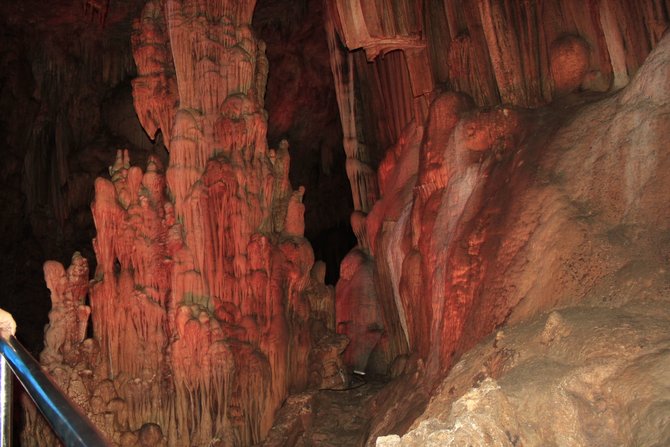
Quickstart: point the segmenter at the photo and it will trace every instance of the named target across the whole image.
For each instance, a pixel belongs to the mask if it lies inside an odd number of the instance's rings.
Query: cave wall
[[[486,182],[496,182],[496,169],[505,172],[513,200],[503,204],[511,218],[487,228],[484,219],[477,217],[485,231],[496,229],[500,247],[491,257],[492,242],[481,243],[487,270],[480,303],[475,303],[466,323],[463,340],[471,339],[498,305],[519,294],[523,299],[512,307],[504,325],[497,327],[461,356],[430,396],[430,403],[404,436],[371,437],[369,444],[379,447],[486,445],[667,445],[670,434],[655,422],[668,413],[664,410],[670,391],[666,372],[668,361],[668,308],[670,276],[667,272],[668,230],[668,139],[670,96],[670,35],[660,41],[627,86],[613,94],[568,107],[551,107],[538,111],[528,121],[535,124],[514,155],[517,167],[506,167],[503,159]],[[491,200],[482,206],[495,219],[502,195],[490,188]],[[515,177],[525,177],[519,188]],[[519,243],[525,245],[511,257]]]

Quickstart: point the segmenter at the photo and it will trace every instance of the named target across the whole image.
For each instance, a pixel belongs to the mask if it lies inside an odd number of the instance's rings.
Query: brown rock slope
[[[670,360],[667,330],[669,325],[667,271],[638,265],[627,272],[636,274],[620,282],[628,285],[620,295],[632,299],[629,303],[616,307],[602,304],[602,295],[595,294],[589,305],[567,308],[500,331],[466,354],[442,384],[424,413],[405,436],[385,436],[377,439],[376,446],[534,446],[545,445],[568,446],[609,446],[613,445],[660,446],[669,444],[668,416],[670,412]]]

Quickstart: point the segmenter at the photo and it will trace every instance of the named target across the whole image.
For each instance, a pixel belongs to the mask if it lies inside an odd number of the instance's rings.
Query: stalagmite
[[[304,236],[303,186],[294,192],[288,179],[290,157],[286,140],[274,151],[267,150],[265,116],[262,103],[268,67],[263,45],[254,38],[249,26],[255,2],[148,1],[135,27],[132,43],[139,76],[133,83],[134,101],[141,123],[152,138],[160,131],[171,156],[166,171],[155,158],[150,159],[145,172],[131,164],[128,151],[120,150],[109,172],[111,180],[97,179],[92,209],[97,232],[94,246],[98,263],[95,278],[90,287],[90,308],[83,304],[88,287],[86,261],[76,255],[67,275],[58,264],[48,263],[44,270],[52,293],[54,318],[42,358],[55,372],[66,363],[74,375],[88,371],[85,384],[77,386],[77,398],[112,441],[133,445],[245,446],[262,441],[289,390],[346,386],[346,375],[339,358],[348,340],[334,334],[333,292],[323,284],[324,274],[311,274],[315,256]],[[92,316],[94,339],[84,340],[89,312]],[[28,425],[24,436],[42,429],[35,423]],[[73,393],[75,384],[66,381],[64,388]]]
[[[341,265],[340,276],[336,289],[336,300],[337,332],[347,336],[352,341],[345,352],[345,362],[356,370],[365,372],[370,354],[379,341],[382,334],[383,324],[376,291],[374,286],[373,275],[374,269],[372,259],[363,250],[355,249],[346,256]]]

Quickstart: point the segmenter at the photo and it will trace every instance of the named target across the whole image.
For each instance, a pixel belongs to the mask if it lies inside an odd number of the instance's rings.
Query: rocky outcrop
[[[509,348],[506,328],[465,358],[444,382],[433,401],[450,402],[439,410],[431,404],[424,418],[404,437],[383,439],[380,445],[488,445],[484,439],[495,439],[502,445],[538,445],[568,438],[573,445],[595,444],[651,445],[666,442],[664,432],[645,433],[646,424],[654,424],[658,415],[647,407],[663,406],[668,384],[655,379],[639,406],[634,398],[638,383],[647,383],[646,367],[652,377],[665,361],[661,353],[666,347],[657,330],[668,315],[657,310],[668,300],[663,254],[667,249],[668,211],[660,205],[666,201],[670,178],[665,174],[670,159],[659,130],[668,127],[670,39],[665,38],[626,87],[617,94],[587,105],[540,110],[533,116],[505,109],[465,114],[451,130],[430,125],[434,117],[450,116],[441,110],[458,103],[450,96],[434,101],[424,142],[428,149],[447,131],[445,159],[440,164],[445,181],[415,193],[412,211],[419,215],[408,224],[400,218],[395,225],[407,225],[403,267],[399,282],[401,312],[408,323],[410,351],[426,362],[407,371],[422,371],[425,381],[418,381],[410,374],[398,382],[426,386],[474,343],[502,326],[524,322],[554,308],[579,304],[586,306],[555,313],[520,328],[518,345]],[[390,404],[394,410],[377,418],[379,435],[395,427],[407,427],[407,421],[395,415],[403,405]],[[464,394],[472,382],[460,390],[462,368],[472,368],[467,379],[478,383],[486,377],[496,379]],[[642,353],[635,344],[649,323],[651,351]],[[606,412],[616,429],[588,425]],[[631,409],[639,422],[631,425],[622,406]],[[520,342],[521,338],[537,340],[537,350]],[[403,399],[389,391],[378,399]],[[555,407],[557,396],[572,396]],[[622,283],[639,287],[631,294]],[[615,388],[596,398],[591,393]],[[495,350],[483,355],[483,345]],[[483,157],[475,150],[488,148]],[[397,281],[393,275],[380,280]],[[425,166],[419,165],[419,180]]]
[[[441,382],[442,408],[431,424],[415,425],[413,433],[379,441],[393,444],[485,436],[503,443],[554,443],[559,428],[541,425],[538,415],[575,427],[570,436],[578,443],[648,443],[644,427],[660,425],[654,413],[630,403],[630,393],[608,394],[621,375],[644,385],[632,389],[662,411],[665,407],[649,397],[666,389],[661,379],[649,385],[639,376],[665,366],[662,340],[652,337],[651,357],[639,355],[630,340],[642,339],[635,327],[664,325],[664,314],[638,322],[634,304],[605,311],[625,283],[615,281],[644,265],[653,270],[667,258],[669,160],[663,143],[668,124],[667,41],[660,41],[668,22],[668,5],[662,1],[538,2],[471,0],[451,2],[327,1],[326,26],[354,211],[350,220],[358,245],[342,263],[335,293],[323,284],[324,271],[304,236],[305,188],[293,189],[289,177],[292,149],[281,137],[269,149],[263,98],[269,61],[249,25],[255,2],[151,0],[133,25],[132,44],[138,76],[132,82],[135,111],[147,134],[170,151],[169,161],[149,156],[144,170],[132,165],[129,151],[119,151],[107,178],[95,181],[96,271],[93,283],[86,286],[86,262],[78,255],[69,269],[49,262],[45,269],[54,304],[42,359],[52,376],[117,445],[251,445],[270,435],[268,445],[329,439],[316,426],[309,409],[325,395],[314,392],[288,398],[289,406],[276,413],[289,394],[310,388],[346,388],[348,369],[397,379],[373,398],[361,392],[367,408],[340,407],[357,414],[351,442],[407,430]],[[522,386],[504,382],[505,375],[518,369],[518,383],[542,373],[544,362],[565,366],[541,386],[547,391],[528,412],[519,405]],[[444,375],[474,345],[498,330],[472,371],[454,391]],[[58,131],[51,179],[61,185],[69,170],[69,133]],[[550,309],[582,303],[590,298],[606,333],[589,333],[583,307],[538,317]],[[55,443],[35,413],[27,410],[26,446]],[[511,331],[500,327],[540,317],[526,353]],[[628,433],[588,429],[594,414],[605,414],[632,429]],[[74,128],[90,136],[96,119],[70,106]],[[605,338],[622,331],[628,357],[601,345]],[[50,67],[36,84],[50,86],[68,70]],[[547,403],[567,394],[577,397],[561,401],[565,414],[547,410]],[[583,342],[599,348],[571,358],[562,348],[574,350]],[[607,356],[605,366],[582,374],[580,362],[590,365]],[[615,419],[616,408],[630,407],[634,420]],[[112,61],[103,65],[111,80],[123,72]],[[27,157],[27,166],[40,166],[37,152]],[[327,423],[337,428],[348,419],[335,417]],[[120,106],[110,111],[111,121],[124,114]],[[54,204],[68,201],[54,189]],[[100,2],[84,2],[88,13]],[[523,426],[538,427],[538,438]],[[73,192],[72,203],[84,200]]]
[[[559,109],[527,110],[551,103],[575,104],[575,93],[594,94],[620,89],[628,83],[652,47],[658,44],[669,19],[663,5],[653,1],[635,3],[610,0],[585,5],[579,2],[546,2],[538,5],[481,0],[435,3],[423,9],[412,2],[363,4],[329,1],[329,11],[335,35],[351,50],[364,49],[348,55],[347,69],[346,92],[356,91],[355,99],[340,103],[341,113],[355,127],[358,141],[365,140],[370,154],[380,154],[377,171],[380,195],[352,215],[352,225],[359,241],[345,270],[350,270],[360,250],[372,258],[358,264],[362,273],[374,262],[375,293],[360,296],[373,297],[382,320],[373,324],[361,317],[358,330],[348,321],[358,299],[344,289],[355,273],[349,273],[338,289],[352,296],[338,298],[341,328],[365,338],[369,327],[376,327],[378,346],[368,348],[376,370],[388,371],[394,360],[415,352],[427,362],[429,372],[445,369],[464,347],[516,314],[510,312],[519,303],[531,313],[561,301],[571,291],[579,295],[620,262],[604,255],[596,242],[587,242],[583,225],[572,225],[565,230],[563,251],[557,250],[555,263],[539,272],[549,259],[533,258],[526,267],[515,264],[542,226],[541,213],[553,213],[550,220],[568,222],[571,208],[583,201],[550,186],[543,188],[545,210],[523,198],[536,182],[532,170],[555,172],[545,147],[561,125]],[[536,273],[543,287],[552,287],[553,302],[536,306],[526,295],[541,286],[513,276],[524,268]],[[578,271],[596,259],[580,281],[563,272],[558,280],[556,268],[574,256]],[[573,136],[567,147],[586,137],[593,147],[609,148],[584,131],[581,137]],[[617,192],[619,187],[603,181],[582,188],[611,188]],[[352,178],[352,192],[361,197],[360,176]],[[372,104],[371,111],[356,110],[357,100]],[[603,106],[602,116],[613,117],[614,106]],[[330,57],[337,59],[340,50],[333,43]],[[595,117],[584,111],[587,116],[576,119],[594,122]],[[551,230],[537,243],[544,248]],[[372,60],[366,65],[356,63],[362,56]],[[645,170],[641,176],[648,180],[653,173]],[[622,158],[617,166],[632,166]],[[350,350],[359,344],[353,336]],[[610,145],[621,144],[609,137]],[[565,128],[559,138],[572,131]]]
[[[568,446],[593,445],[663,445],[670,442],[670,436],[662,421],[667,418],[670,387],[666,372],[669,365],[668,342],[661,329],[668,326],[667,299],[667,274],[642,268],[636,272],[643,275],[634,279],[635,296],[624,292],[631,301],[622,307],[603,306],[600,296],[587,307],[567,308],[497,332],[465,355],[439,387],[424,413],[404,436],[390,435],[377,438],[375,445],[379,447],[424,446],[485,446],[546,445],[551,443]],[[641,291],[647,296],[644,300],[636,299]]]

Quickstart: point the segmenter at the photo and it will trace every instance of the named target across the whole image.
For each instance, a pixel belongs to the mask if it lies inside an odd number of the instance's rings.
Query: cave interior
[[[0,140],[4,162],[0,165],[1,305],[18,324],[17,336],[62,390],[114,446],[542,446],[670,446],[670,84],[670,0],[55,0],[0,3]],[[25,396],[16,405],[16,442],[26,447],[59,445],[48,425]]]

